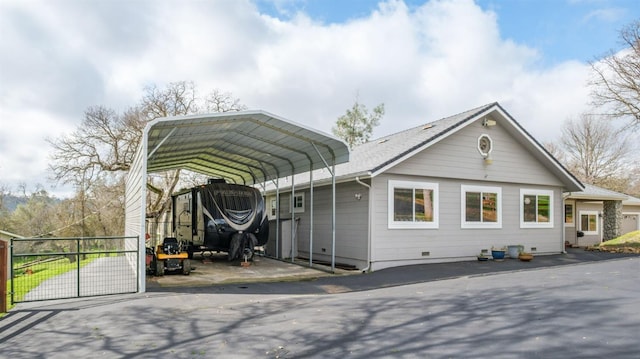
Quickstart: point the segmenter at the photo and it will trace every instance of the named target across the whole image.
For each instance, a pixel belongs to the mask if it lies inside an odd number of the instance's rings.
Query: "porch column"
[[[621,235],[622,221],[622,201],[603,201],[603,241],[611,240],[620,236]]]

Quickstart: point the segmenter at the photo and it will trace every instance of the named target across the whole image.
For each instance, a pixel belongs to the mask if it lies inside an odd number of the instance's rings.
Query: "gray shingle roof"
[[[400,159],[406,155],[426,145],[455,128],[476,115],[497,104],[491,103],[461,113],[428,123],[371,141],[355,147],[351,152],[349,162],[338,166],[336,172],[338,176],[345,176],[364,173],[375,172],[384,167]]]
[[[589,184],[584,184],[584,190],[581,192],[572,192],[566,197],[572,199],[595,200],[622,200],[624,204],[635,205],[640,205],[640,199],[628,195]]]

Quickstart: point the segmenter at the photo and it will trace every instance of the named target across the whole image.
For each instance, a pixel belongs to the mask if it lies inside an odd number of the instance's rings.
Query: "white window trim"
[[[599,235],[600,231],[600,223],[599,212],[597,211],[585,210],[581,210],[579,213],[579,224],[580,222],[579,230],[583,232],[586,235]],[[588,231],[583,229],[582,226],[582,215],[595,215],[596,219],[596,230],[594,231]]]
[[[388,180],[388,229],[439,229],[439,187],[438,183],[408,181]],[[429,222],[400,222],[394,220],[394,192],[395,188],[429,189],[433,191],[433,221]]]
[[[295,196],[290,196],[291,200],[290,209],[294,209],[294,213],[304,213],[305,211],[305,193],[303,192],[297,192],[296,191]],[[295,199],[299,197],[303,198],[302,199],[302,207],[294,207],[296,202]]]
[[[269,219],[275,219],[277,216],[278,209],[276,197],[270,197],[268,201],[269,205],[269,210],[268,215]]]
[[[567,206],[565,205],[569,205],[572,207],[573,221],[574,222],[570,223],[565,222],[566,216],[566,211],[563,205],[562,211],[563,209],[562,217],[563,215],[563,222],[565,227],[576,227],[576,206],[575,202],[566,202],[565,200],[564,205]]]
[[[520,195],[519,199],[520,205],[520,228],[554,228],[554,196],[553,191],[549,190],[533,189],[520,189]],[[523,198],[525,195],[529,195],[536,196],[536,198],[541,195],[545,196],[549,196],[550,200],[549,207],[550,205],[550,212],[549,214],[550,218],[550,222],[537,222],[537,204],[536,207],[536,222],[524,222],[524,203]],[[563,209],[563,217],[564,215],[564,207]]]
[[[474,229],[498,229],[502,228],[502,187],[485,186],[461,185],[461,228],[465,229],[469,228]],[[497,209],[498,213],[497,218],[497,222],[466,222],[466,192],[478,192],[497,193]]]

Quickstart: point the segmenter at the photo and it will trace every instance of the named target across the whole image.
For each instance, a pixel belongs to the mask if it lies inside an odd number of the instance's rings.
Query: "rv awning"
[[[294,123],[263,111],[245,111],[163,118],[151,122],[146,128],[147,172],[149,173],[181,168],[240,184],[250,185],[347,162],[349,158],[349,150],[344,142],[331,136]]]

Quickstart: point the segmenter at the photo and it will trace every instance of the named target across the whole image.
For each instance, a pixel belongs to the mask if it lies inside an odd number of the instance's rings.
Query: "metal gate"
[[[139,237],[85,237],[83,238],[15,238],[11,240],[10,252],[11,264],[10,287],[11,303],[83,297],[137,292],[139,275]]]

